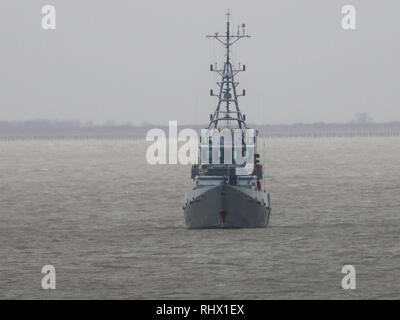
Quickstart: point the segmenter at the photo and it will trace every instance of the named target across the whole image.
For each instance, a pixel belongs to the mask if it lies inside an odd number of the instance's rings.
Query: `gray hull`
[[[240,187],[223,184],[221,185],[196,189],[188,194],[184,208],[185,221],[188,228],[250,228],[263,227],[267,226],[269,220],[270,210],[269,198],[266,193],[261,191]]]

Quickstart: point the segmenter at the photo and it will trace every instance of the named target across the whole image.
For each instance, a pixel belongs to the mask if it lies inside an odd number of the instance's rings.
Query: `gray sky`
[[[168,120],[177,120],[181,123],[205,123],[215,108],[216,98],[209,97],[209,88],[216,88],[214,75],[208,71],[210,63],[222,60],[222,48],[212,40],[205,40],[206,33],[224,32],[226,7],[231,9],[233,23],[246,23],[251,39],[244,39],[236,45],[233,54],[235,61],[245,63],[248,71],[240,74],[240,89],[245,87],[247,95],[241,99],[241,108],[250,122],[282,123],[328,121],[350,121],[357,112],[367,112],[376,121],[400,120],[399,75],[400,67],[400,0],[312,0],[214,1],[170,0],[166,1],[104,0],[1,0],[0,5],[0,120],[65,119],[100,122],[112,120],[118,123],[130,122],[137,125],[144,121],[165,125]],[[50,3],[57,8],[57,30],[45,32],[41,27],[41,6]],[[357,9],[357,31],[346,31],[341,28],[341,6],[352,3]]]

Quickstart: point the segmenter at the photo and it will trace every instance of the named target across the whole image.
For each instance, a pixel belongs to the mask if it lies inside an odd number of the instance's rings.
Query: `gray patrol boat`
[[[183,208],[187,228],[251,228],[267,226],[271,209],[269,194],[262,189],[263,173],[257,150],[257,131],[246,126],[246,116],[240,112],[238,97],[245,95],[245,89],[238,95],[237,90],[238,82],[234,79],[238,72],[245,71],[245,65],[239,64],[237,68],[232,67],[230,54],[231,46],[239,40],[251,37],[246,34],[244,24],[237,28],[237,33],[230,33],[230,16],[228,12],[225,34],[208,35],[207,38],[214,38],[224,45],[226,58],[222,70],[215,65],[210,65],[210,70],[219,74],[221,80],[217,82],[220,93],[216,94],[210,89],[210,95],[218,98],[218,103],[215,112],[211,114],[208,128],[202,130],[199,151],[199,160],[197,164],[192,165],[191,177],[195,182],[195,186],[192,191],[187,194]]]

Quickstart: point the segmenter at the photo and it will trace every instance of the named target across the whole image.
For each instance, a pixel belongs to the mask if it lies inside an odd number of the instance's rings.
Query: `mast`
[[[231,121],[236,122],[239,128],[247,128],[244,118],[239,108],[238,97],[245,95],[245,90],[242,91],[242,94],[238,94],[236,89],[239,83],[235,79],[236,74],[245,70],[245,65],[240,66],[240,62],[237,69],[234,69],[230,60],[230,52],[232,45],[242,38],[250,38],[250,36],[245,33],[245,24],[241,25],[242,29],[242,33],[240,33],[240,28],[238,25],[237,34],[231,34],[230,29],[230,14],[228,10],[227,14],[226,31],[225,35],[221,35],[217,32],[213,35],[207,35],[206,38],[213,38],[219,41],[223,45],[225,46],[226,52],[226,57],[223,69],[218,69],[212,65],[210,67],[210,71],[217,72],[220,76],[222,80],[216,83],[219,87],[219,91],[218,95],[214,93],[212,89],[210,91],[210,95],[218,97],[218,102],[216,110],[211,116],[208,128],[217,128],[219,121],[227,120],[225,121],[228,127]],[[231,104],[234,104],[234,108],[231,108]]]

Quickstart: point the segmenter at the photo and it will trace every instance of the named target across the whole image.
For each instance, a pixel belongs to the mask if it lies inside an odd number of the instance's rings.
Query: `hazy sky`
[[[154,1],[119,0],[0,0],[0,120],[57,119],[73,119],[98,122],[112,120],[118,123],[130,122],[136,124],[147,122],[166,124],[168,120],[177,120],[181,123],[205,123],[216,104],[216,98],[209,97],[209,88],[216,90],[215,77],[209,70],[210,63],[222,60],[221,45],[205,38],[206,33],[224,32],[226,7],[231,9],[233,23],[246,23],[251,39],[244,39],[235,46],[234,61],[245,63],[248,71],[240,74],[240,88],[246,88],[246,97],[241,98],[241,108],[250,122],[282,123],[328,121],[350,121],[357,112],[367,112],[376,121],[400,120],[400,43],[400,0],[277,0],[247,1],[174,0]],[[357,9],[357,31],[346,31],[341,28],[341,6],[352,3]],[[41,7],[46,4],[55,5],[57,12],[57,30],[47,32],[41,28]]]

